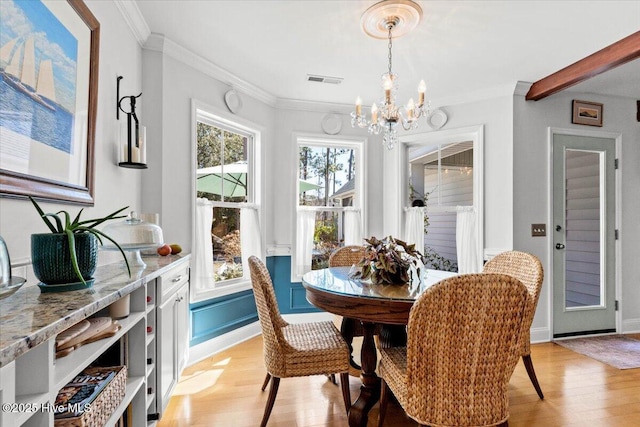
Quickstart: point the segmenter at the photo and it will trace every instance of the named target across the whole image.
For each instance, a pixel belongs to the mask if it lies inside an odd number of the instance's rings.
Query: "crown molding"
[[[118,9],[140,45],[143,46],[145,42],[151,33],[150,29],[135,1],[121,0],[113,0]]]
[[[142,44],[143,49],[160,52],[167,55],[200,71],[207,75],[227,84],[236,90],[265,103],[277,109],[326,113],[330,112],[348,114],[353,110],[353,105],[349,104],[312,101],[282,98],[278,98],[274,95],[249,82],[238,77],[226,70],[176,43],[162,34],[156,33],[149,33]],[[519,82],[496,86],[461,95],[439,98],[430,100],[431,108],[435,109],[440,107],[463,104],[512,95],[525,96],[532,83]],[[129,4],[129,2],[121,0],[113,0],[117,3]],[[135,10],[139,10],[135,5]]]
[[[201,72],[222,82],[227,84],[236,90],[272,106],[276,106],[277,98],[270,93],[236,76],[224,69],[178,44],[161,34],[155,33],[151,33],[143,45],[143,49],[158,51],[194,68]]]

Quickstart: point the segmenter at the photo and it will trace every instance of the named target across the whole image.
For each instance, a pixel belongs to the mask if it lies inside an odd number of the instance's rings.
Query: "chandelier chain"
[[[388,71],[390,77],[392,74],[392,26],[389,26],[388,33]]]

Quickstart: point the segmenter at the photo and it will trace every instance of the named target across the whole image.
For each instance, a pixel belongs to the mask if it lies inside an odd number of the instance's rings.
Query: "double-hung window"
[[[327,267],[329,255],[337,248],[344,245],[363,243],[364,193],[363,189],[364,163],[363,140],[334,139],[299,136],[297,142],[296,218],[294,258],[292,264],[292,281],[300,281],[302,275],[309,270]]]
[[[482,141],[482,127],[423,135],[414,135],[407,145],[409,185],[409,200],[419,199],[426,205],[424,221],[424,254],[427,258],[426,267],[441,270],[471,272],[476,272],[481,264],[483,241]]]
[[[234,122],[195,107],[195,155],[196,159],[195,188],[196,195],[195,212],[195,245],[194,278],[197,300],[239,291],[250,286],[250,279],[247,263],[248,257],[252,255],[262,256],[262,235],[259,224],[260,215],[257,179],[258,174],[257,149],[258,132],[243,124]]]

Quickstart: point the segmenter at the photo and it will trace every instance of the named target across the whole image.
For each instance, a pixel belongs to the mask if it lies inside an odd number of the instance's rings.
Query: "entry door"
[[[615,177],[614,173],[615,139],[553,134],[553,303],[554,307],[553,328],[554,337],[615,332]]]

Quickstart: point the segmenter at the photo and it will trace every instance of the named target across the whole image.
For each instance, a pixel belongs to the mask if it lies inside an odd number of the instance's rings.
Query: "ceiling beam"
[[[611,69],[640,57],[640,31],[638,31],[556,72],[534,83],[533,84],[526,95],[526,100],[539,100]]]

